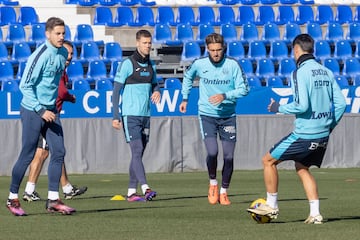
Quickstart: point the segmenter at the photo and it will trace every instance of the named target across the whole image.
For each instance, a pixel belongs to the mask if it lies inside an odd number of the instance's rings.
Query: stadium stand
[[[0,80],[14,80],[14,71],[13,67],[11,63],[7,61],[1,61],[0,64]]]
[[[11,80],[2,80],[1,87],[1,91],[14,92],[20,91],[19,90],[19,86],[17,81]]]
[[[37,23],[39,23],[39,19],[37,14],[35,8],[34,8],[30,6],[21,6],[19,10],[18,23],[20,23],[23,25],[31,25]]]

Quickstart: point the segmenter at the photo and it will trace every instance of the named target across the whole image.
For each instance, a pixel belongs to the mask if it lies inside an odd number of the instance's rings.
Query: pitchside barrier
[[[123,132],[112,129],[112,91],[93,90],[87,91],[73,91],[78,101],[74,104],[65,102],[61,117],[64,130],[66,151],[66,165],[69,173],[127,173],[130,159],[130,150],[124,139]],[[178,172],[201,171],[206,170],[205,158],[206,154],[200,133],[197,115],[198,88],[193,88],[189,98],[188,110],[186,114],[181,114],[178,109],[182,97],[180,89],[162,89],[162,99],[158,105],[152,105],[152,115],[150,135],[150,141],[144,156],[144,162],[147,172]],[[271,97],[284,104],[292,100],[291,88],[278,88],[263,87],[251,89],[248,96],[238,99],[237,116],[237,143],[235,152],[234,169],[262,169],[261,157],[272,145],[292,130],[294,119],[293,115],[269,114],[266,110]],[[346,114],[331,136],[324,162],[323,167],[339,168],[360,167],[360,150],[359,146],[360,138],[360,87],[351,86],[341,88],[347,102]],[[1,160],[0,175],[10,175],[12,167],[19,154],[21,146],[21,123],[19,114],[21,97],[21,92],[7,92],[1,91],[0,96],[0,155]],[[222,152],[220,147],[218,162],[219,170],[222,166]],[[280,166],[284,168],[293,168],[293,163],[289,162]],[[45,166],[42,173],[48,173]],[[324,117],[320,114],[313,117]]]

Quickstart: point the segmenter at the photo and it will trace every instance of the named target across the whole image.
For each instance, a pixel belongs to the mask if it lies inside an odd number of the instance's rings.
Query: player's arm
[[[152,89],[151,102],[155,104],[159,103],[161,98],[160,86],[159,85],[157,81],[156,68],[154,63],[153,66],[152,64],[154,75],[153,73],[152,85]]]
[[[233,100],[233,101],[237,99],[238,98],[245,96],[248,94],[250,89],[246,77],[245,73],[242,70],[239,64],[237,63],[233,70],[233,77],[235,86],[234,90],[229,91],[225,93],[224,92],[225,99]]]
[[[334,118],[331,126],[330,127],[331,130],[333,130],[337,124],[338,124],[342,117],[345,111],[346,105],[346,101],[342,93],[340,88],[336,82],[336,80],[334,80],[333,89],[333,96],[334,114]]]
[[[116,129],[121,129],[122,125],[121,120],[121,115],[119,103],[121,93],[125,85],[126,78],[131,74],[130,68],[132,68],[132,65],[130,60],[126,60],[120,64],[118,68],[114,79],[114,83],[112,99],[113,109],[113,115],[112,126]]]
[[[196,59],[188,68],[185,72],[184,75],[182,83],[182,91],[181,89],[182,97],[182,101],[179,107],[179,111],[182,113],[185,113],[187,108],[188,101],[188,97],[192,88],[193,82],[197,74]]]

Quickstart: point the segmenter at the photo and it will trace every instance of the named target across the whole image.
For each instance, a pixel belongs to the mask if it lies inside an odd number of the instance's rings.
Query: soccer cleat
[[[146,201],[145,199],[138,195],[138,194],[135,193],[130,196],[128,196],[126,197],[128,202],[142,202]]]
[[[35,191],[31,194],[26,193],[28,192],[24,192],[23,196],[23,200],[29,202],[33,201],[37,201],[41,200],[40,195]]]
[[[26,216],[26,215],[25,211],[21,208],[20,203],[18,199],[8,199],[7,202],[7,207],[12,214],[16,216]]]
[[[83,194],[87,191],[87,187],[86,186],[78,188],[78,187],[74,185],[71,192],[69,193],[64,193],[64,198],[68,200],[74,198],[72,197],[78,196]]]
[[[221,205],[230,205],[231,203],[228,197],[227,193],[222,193],[221,195],[220,193],[219,202]]]
[[[272,219],[276,219],[278,217],[279,213],[279,212],[278,208],[271,208],[269,205],[265,204],[261,204],[261,203],[255,208],[251,208],[247,209],[248,212],[253,213],[264,216],[267,216]]]
[[[214,204],[218,203],[219,199],[218,185],[217,187],[217,185],[211,185],[209,186],[208,195],[208,200],[210,204]]]
[[[318,215],[314,217],[313,216],[309,216],[304,222],[306,224],[322,224],[323,222],[323,217],[320,215]]]
[[[155,198],[157,194],[157,192],[150,190],[152,189],[147,189],[145,193],[145,199],[148,201],[154,200],[152,199]]]
[[[63,214],[64,215],[70,215],[76,211],[75,209],[65,205],[60,199],[54,200],[52,200],[48,199],[46,203],[46,208],[48,212],[58,212]]]

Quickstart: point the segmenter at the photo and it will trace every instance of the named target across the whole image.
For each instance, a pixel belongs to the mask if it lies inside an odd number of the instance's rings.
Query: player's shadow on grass
[[[156,201],[165,201],[176,200],[193,199],[207,198],[209,196],[205,195],[201,195],[187,196],[183,196],[171,197],[171,193],[164,196],[170,196],[168,197],[164,197],[156,199]],[[253,194],[248,194],[244,193],[242,194],[230,194],[227,196],[231,197],[242,196],[247,195],[245,196],[251,195],[255,195]],[[174,194],[172,194],[172,195],[176,195]]]
[[[327,222],[341,221],[346,220],[359,220],[360,218],[360,216],[340,216],[342,217],[332,218],[328,218],[324,220]]]

